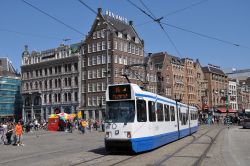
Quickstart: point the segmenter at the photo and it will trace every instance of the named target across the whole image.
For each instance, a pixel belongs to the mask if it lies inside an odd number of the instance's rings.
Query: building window
[[[58,94],[58,102],[61,102],[61,94]]]
[[[88,53],[91,53],[92,49],[92,48],[91,44],[88,44]]]
[[[102,91],[106,91],[106,83],[102,82]]]
[[[92,72],[92,78],[96,78],[96,71],[95,68]]]
[[[101,31],[97,31],[97,38],[100,38],[101,36]]]
[[[96,87],[97,89],[96,83],[93,83],[92,86],[92,92],[96,92]]]
[[[88,57],[88,66],[91,66],[92,64],[92,58],[90,57]]]
[[[64,86],[67,87],[68,85],[67,78],[64,78]]]
[[[97,69],[97,78],[100,78],[101,76],[101,70],[99,69]]]
[[[117,63],[118,63],[118,56],[116,54],[114,57],[114,62]]]
[[[88,92],[92,92],[92,83],[89,83],[88,86]]]
[[[106,42],[104,41],[102,41],[102,50],[106,50]]]
[[[101,37],[104,38],[105,34],[105,29],[102,29],[101,32]]]
[[[69,76],[68,81],[68,86],[71,86],[71,78]]]
[[[75,83],[75,86],[78,86],[78,77],[75,77],[75,81],[74,79]]]
[[[102,47],[101,42],[97,42],[97,51],[101,51],[102,49]]]
[[[83,58],[82,63],[82,67],[85,67],[85,64],[86,58]]]
[[[82,74],[82,79],[85,80],[86,78],[86,71],[83,71]]]
[[[92,106],[92,101],[91,97],[88,97],[88,106]]]
[[[106,64],[106,55],[104,53],[102,56],[102,64]]]
[[[98,82],[97,85],[97,92],[100,92],[102,90],[102,86],[100,82]]]
[[[92,65],[96,65],[96,61],[97,62],[96,56],[92,56]]]
[[[111,41],[108,41],[108,49],[111,49]]]
[[[52,80],[49,80],[49,88],[52,88]]]
[[[102,105],[106,105],[106,103],[105,96],[102,96]]]
[[[76,100],[73,100],[77,102],[78,100],[78,92],[74,92],[74,99]]]
[[[102,59],[101,55],[97,55],[97,64],[101,64]]]
[[[93,32],[93,39],[96,39],[97,35],[96,32]]]
[[[92,106],[96,106],[96,97],[94,95],[92,98]]]
[[[106,69],[104,68],[102,68],[102,77],[103,79],[106,75]]]
[[[96,52],[97,48],[97,47],[96,43],[93,43],[92,46],[93,52]]]
[[[119,64],[123,64],[123,57],[121,56],[119,56]]]
[[[78,71],[78,63],[74,63],[74,71]]]
[[[68,100],[70,103],[71,99],[71,93],[68,93]]]
[[[92,71],[90,70],[88,70],[88,79],[92,79]]]

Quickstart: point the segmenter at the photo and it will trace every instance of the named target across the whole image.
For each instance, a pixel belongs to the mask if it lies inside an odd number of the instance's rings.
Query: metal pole
[[[228,111],[229,107],[228,109],[229,105],[229,101],[228,90],[226,90],[226,110],[227,122],[227,126],[229,130],[229,115],[228,117],[229,109]]]
[[[179,121],[179,117],[178,104],[178,100],[176,98],[176,94],[175,96],[176,105],[177,119],[177,123],[178,135],[178,139],[180,139],[180,132]]]

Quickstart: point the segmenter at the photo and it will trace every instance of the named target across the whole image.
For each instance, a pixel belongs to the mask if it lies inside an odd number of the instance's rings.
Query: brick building
[[[80,89],[81,93],[80,98],[80,108],[84,113],[84,118],[98,119],[102,119],[104,115],[105,105],[105,93],[107,84],[117,84],[127,82],[127,81],[123,75],[127,75],[131,82],[142,85],[142,81],[145,77],[145,73],[142,67],[135,64],[145,64],[144,53],[144,42],[138,35],[133,26],[132,20],[128,22],[125,18],[116,15],[108,11],[104,15],[101,8],[99,8],[98,13],[90,30],[86,39],[82,45],[81,68],[80,74],[81,80],[81,85]],[[146,77],[149,82],[156,82],[156,75],[150,74],[150,72]],[[156,92],[156,86],[149,84],[147,85],[148,90]],[[128,64],[132,67],[125,68]],[[106,77],[108,72],[108,78]]]
[[[226,74],[217,66],[212,65],[208,65],[208,66],[202,68],[203,72],[205,76],[205,80],[206,78],[208,82],[208,106],[212,109],[223,107],[225,107],[225,99],[226,93],[228,90],[228,78]]]

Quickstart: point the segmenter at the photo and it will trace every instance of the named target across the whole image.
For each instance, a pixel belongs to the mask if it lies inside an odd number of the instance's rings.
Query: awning
[[[227,109],[224,107],[222,108],[217,108],[217,112],[222,113],[227,113]],[[237,113],[237,111],[230,108],[228,108],[228,113]]]

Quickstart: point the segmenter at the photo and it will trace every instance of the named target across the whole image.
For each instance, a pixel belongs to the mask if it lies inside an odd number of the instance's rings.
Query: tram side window
[[[157,103],[157,120],[159,121],[163,121],[163,104],[159,103]]]
[[[165,119],[165,121],[170,121],[170,111],[169,113],[170,109],[169,111],[169,105],[164,105]]]
[[[186,125],[188,120],[188,112],[187,114],[188,110],[186,110],[186,112],[184,114],[184,125]]]
[[[175,108],[172,106],[170,106],[171,117],[171,121],[175,121]]]
[[[155,103],[151,101],[148,102],[149,117],[149,121],[153,122],[156,121],[155,107]]]
[[[146,108],[146,104],[145,100],[137,100],[137,121],[140,122],[146,122],[147,120]]]

